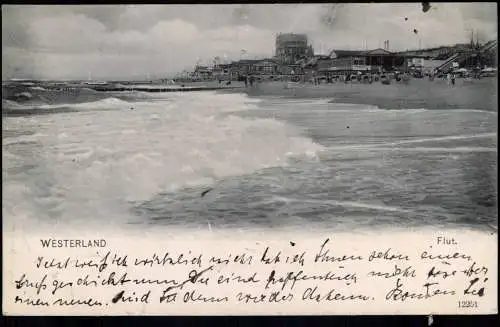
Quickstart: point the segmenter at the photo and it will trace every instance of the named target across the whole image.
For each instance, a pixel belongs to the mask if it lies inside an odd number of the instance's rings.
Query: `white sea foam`
[[[29,88],[32,90],[42,91],[46,91],[48,90],[44,88],[39,86],[33,86]]]
[[[354,113],[358,112],[369,113],[379,113],[397,115],[417,114],[428,113],[437,114],[454,115],[457,113],[472,113],[494,115],[498,115],[498,112],[486,110],[474,109],[438,109],[416,108],[389,109],[381,108],[375,105],[349,103],[333,102],[330,100],[327,101],[323,100],[296,100],[305,104],[311,103],[328,106],[317,110],[328,110],[337,113],[347,113],[349,112]],[[287,100],[287,104],[291,101]]]
[[[380,151],[391,151],[414,152],[433,152],[456,153],[466,153],[487,152],[497,152],[497,148],[483,147],[424,147],[406,147],[408,148],[397,147],[385,148],[377,147],[376,149]]]
[[[295,202],[305,203],[318,204],[322,205],[326,204],[334,206],[349,207],[368,209],[371,209],[379,211],[399,212],[404,213],[412,213],[412,211],[401,208],[400,207],[390,206],[383,204],[368,203],[364,202],[354,201],[330,200],[324,200],[302,199],[298,199],[286,197],[277,197],[274,199],[282,201],[286,203]]]
[[[426,138],[420,138],[405,140],[401,140],[393,142],[389,142],[369,144],[360,144],[338,145],[332,146],[327,149],[330,151],[335,151],[339,150],[343,151],[356,150],[354,151],[363,150],[375,150],[386,151],[390,150],[413,151],[418,152],[416,151],[459,152],[496,152],[497,148],[481,147],[409,147],[407,148],[397,147],[398,145],[423,143],[427,142],[444,141],[463,140],[481,138],[490,138],[492,139],[497,137],[497,133],[479,133],[481,134],[467,135],[457,135]]]
[[[485,138],[496,138],[497,134],[495,133],[479,133],[481,134],[467,135],[457,135],[445,136],[430,138],[422,138],[416,139],[404,140],[388,143],[384,143],[384,145],[396,145],[405,144],[420,143],[432,141],[441,141],[462,140],[466,139]]]
[[[205,92],[164,95],[173,101],[146,102],[134,103],[135,110],[113,111],[86,111],[64,115],[45,115],[27,118],[8,118],[5,126],[37,130],[39,134],[23,137],[22,141],[36,140],[37,144],[19,144],[17,154],[23,153],[25,162],[32,161],[37,168],[28,172],[4,173],[4,214],[11,216],[8,220],[20,222],[15,217],[23,216],[41,220],[55,217],[56,221],[102,219],[111,220],[127,216],[131,203],[150,199],[159,193],[193,185],[214,182],[224,177],[249,173],[267,167],[285,165],[289,155],[305,155],[314,156],[322,147],[297,134],[283,123],[270,119],[246,119],[226,113],[250,109],[255,101],[239,94],[220,94]],[[74,105],[87,109],[129,107],[130,103],[114,98],[110,98],[96,102]],[[12,138],[8,141],[12,147],[4,148],[3,160],[13,160],[9,153],[21,138]]]
[[[7,108],[12,109],[21,109],[26,107],[20,104],[15,101],[10,100],[2,99],[2,107],[3,109]]]
[[[10,109],[28,110],[45,109],[49,109],[68,108],[76,110],[86,110],[90,109],[94,110],[117,109],[129,109],[131,105],[129,102],[113,97],[103,99],[99,100],[90,102],[76,103],[64,103],[56,104],[32,103],[21,104],[17,102],[8,100],[3,100],[3,106]]]
[[[130,107],[130,103],[126,101],[117,98],[112,97],[100,100],[91,102],[78,103],[64,104],[60,104],[46,105],[38,106],[38,108],[45,109],[49,109],[56,108],[65,107],[82,110],[89,109],[107,109],[120,108],[127,109]]]

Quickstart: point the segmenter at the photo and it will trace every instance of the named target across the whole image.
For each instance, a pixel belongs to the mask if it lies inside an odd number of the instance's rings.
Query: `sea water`
[[[401,110],[383,110],[374,106],[334,103],[327,99],[288,99],[277,97],[250,97],[239,93],[225,94],[207,91],[176,93],[119,92],[103,93],[88,90],[72,98],[67,96],[51,102],[41,86],[30,86],[39,95],[23,103],[3,99],[3,212],[4,228],[25,230],[66,226],[74,228],[96,226],[119,228],[259,230],[337,230],[436,227],[496,228],[497,216],[497,113],[470,109],[455,110],[434,108],[420,108]]]

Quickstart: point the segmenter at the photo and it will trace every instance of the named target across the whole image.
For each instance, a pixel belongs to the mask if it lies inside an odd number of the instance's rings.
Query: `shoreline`
[[[428,81],[427,79],[412,79],[408,85],[393,82],[390,86],[376,82],[372,84],[347,83],[322,84],[318,85],[268,81],[260,82],[251,87],[245,87],[243,82],[233,81],[231,85],[221,85],[216,82],[195,83],[171,86],[161,85],[141,86],[131,85],[97,86],[93,87],[85,86],[76,87],[91,89],[101,94],[124,91],[136,91],[157,93],[170,92],[197,92],[210,91],[224,94],[239,93],[255,98],[270,97],[304,99],[326,99],[330,102],[376,106],[381,109],[468,109],[498,112],[497,91],[497,78],[484,78],[480,80],[468,81],[464,79],[458,79],[456,86],[450,86],[443,80]],[[18,101],[16,97],[21,92],[28,92],[45,97],[44,91],[36,91],[27,86],[19,86],[3,87],[2,99]],[[61,90],[57,88],[43,85],[48,90]],[[26,101],[31,99],[21,99],[21,104]],[[63,94],[71,91],[62,90]]]
[[[426,79],[412,79],[408,85],[396,83],[387,86],[377,82],[372,84],[342,83],[313,85],[309,84],[292,84],[286,87],[284,82],[262,82],[251,88],[228,90],[220,90],[216,92],[228,93],[241,92],[251,97],[275,97],[309,99],[330,99],[330,102],[366,105],[374,105],[382,109],[472,109],[498,112],[497,91],[497,78],[485,78],[470,82],[460,79],[455,86],[447,85],[446,81],[438,80],[431,82]]]

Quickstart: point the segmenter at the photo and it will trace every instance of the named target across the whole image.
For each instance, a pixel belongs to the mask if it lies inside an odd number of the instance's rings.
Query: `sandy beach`
[[[331,98],[332,102],[354,104],[375,105],[382,109],[473,109],[493,111],[498,111],[497,98],[497,78],[484,78],[480,80],[467,81],[463,79],[458,79],[457,84],[453,87],[449,85],[443,80],[428,81],[428,79],[412,79],[408,86],[400,83],[393,83],[389,85],[384,85],[378,82],[373,84],[343,83],[314,85],[310,84],[290,84],[285,88],[285,82],[262,82],[251,88],[246,88],[244,92],[251,97],[273,96],[304,99],[309,98]],[[221,92],[242,92],[241,88],[234,90],[225,90]]]

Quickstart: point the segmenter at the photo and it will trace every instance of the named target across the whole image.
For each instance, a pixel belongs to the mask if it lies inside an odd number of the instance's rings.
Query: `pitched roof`
[[[237,63],[245,64],[250,63],[248,64],[253,63],[255,63],[263,60],[260,59],[244,59],[240,60],[233,63],[239,64]]]
[[[380,48],[376,48],[378,49],[371,50],[366,52],[367,55],[392,55],[393,53],[387,50]]]
[[[394,53],[381,48],[377,48],[379,49],[367,50],[332,50],[330,53],[330,57],[336,57],[334,58],[345,57],[359,56],[372,55],[393,55]]]
[[[277,61],[273,60],[263,59],[265,60],[260,60],[255,63],[257,64],[276,64],[276,62]]]
[[[330,53],[330,57],[338,58],[341,57],[360,56],[366,54],[367,51],[363,50],[332,50]]]
[[[319,56],[315,56],[306,61],[301,62],[307,66],[314,66],[320,63],[321,62],[330,61],[332,58],[328,56],[322,55],[317,55]]]
[[[276,59],[272,58],[266,58],[264,59],[242,59],[237,61],[233,61],[231,64],[233,65],[238,64],[249,64],[268,63],[276,63],[277,61]]]
[[[325,59],[330,59],[330,56],[329,55],[319,54],[318,55],[314,55],[313,58],[320,60]]]

